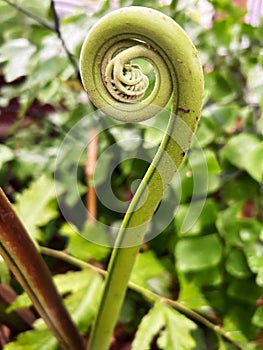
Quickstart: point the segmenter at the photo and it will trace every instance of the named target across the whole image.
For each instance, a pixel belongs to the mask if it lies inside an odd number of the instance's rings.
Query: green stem
[[[190,318],[210,329],[223,338],[237,347],[237,349],[243,349],[242,345],[233,340],[221,327],[213,323],[203,316],[179,302],[159,295],[149,290],[134,283],[129,281],[128,284],[128,288],[142,295],[143,297],[151,302],[160,301],[172,307],[181,313]],[[91,264],[78,259],[62,251],[55,250],[50,248],[40,247],[40,252],[45,255],[60,259],[68,263],[81,269],[91,269],[95,271],[104,277],[106,277],[108,273],[104,270]]]
[[[80,70],[83,84],[94,104],[108,115],[118,120],[128,122],[142,121],[157,115],[167,104],[172,97],[172,110],[167,129],[159,149],[140,185],[130,205],[122,223],[111,258],[102,298],[89,341],[89,350],[109,350],[112,336],[124,298],[135,259],[151,219],[163,196],[164,191],[182,162],[190,146],[191,140],[198,123],[201,111],[203,91],[203,75],[197,52],[191,41],[185,33],[172,19],[160,12],[142,7],[129,7],[112,12],[100,20],[90,32],[83,44],[80,61]],[[143,58],[151,63],[155,71],[155,85],[149,96],[141,101],[134,100],[136,97],[141,98],[140,87],[145,88],[146,78],[141,74],[139,83],[136,69],[130,62],[136,58]],[[126,79],[126,71],[133,70],[136,78],[133,82]]]
[[[33,304],[50,329],[58,340],[62,350],[80,350],[84,348],[81,338],[67,311],[64,306],[62,300],[53,283],[51,275],[47,267],[33,242],[11,206],[2,189],[0,189],[0,253],[6,262],[18,281],[31,299]]]

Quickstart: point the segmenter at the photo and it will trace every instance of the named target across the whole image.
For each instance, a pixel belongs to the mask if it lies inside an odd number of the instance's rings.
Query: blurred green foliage
[[[263,311],[262,307],[263,263],[263,79],[262,25],[255,28],[244,21],[244,10],[228,1],[210,1],[214,15],[208,28],[201,21],[197,1],[173,1],[168,5],[163,5],[158,1],[121,0],[120,6],[141,5],[158,9],[175,19],[187,32],[199,51],[205,74],[205,92],[203,113],[197,133],[197,138],[186,161],[179,171],[180,181],[174,181],[165,198],[173,211],[176,204],[176,194],[181,191],[181,201],[174,218],[162,234],[143,246],[132,275],[134,282],[166,297],[175,298],[222,326],[231,338],[240,342],[245,349],[262,348]],[[104,1],[96,12],[77,9],[71,15],[61,19],[58,28],[58,18],[49,0],[36,3],[29,0],[20,0],[13,7],[5,1],[0,1],[0,62],[1,66],[0,123],[0,182],[32,236],[39,244],[58,249],[67,249],[70,254],[81,260],[92,261],[106,266],[111,249],[91,243],[75,233],[62,216],[56,202],[56,196],[63,196],[66,189],[62,186],[56,194],[52,185],[57,153],[65,135],[76,122],[93,111],[79,80],[77,69],[81,45],[91,26],[112,8],[109,1]],[[149,349],[154,339],[160,349],[171,350],[236,349],[221,338],[212,337],[190,320],[176,311],[157,303],[150,310],[147,302],[138,295],[128,293],[121,316],[128,333],[132,335],[138,328],[132,349]],[[92,321],[101,285],[101,279],[84,270],[69,272],[56,277],[57,284],[81,332],[87,332]],[[104,151],[112,142],[125,133],[145,139],[144,152],[151,159],[162,135],[142,124],[138,127],[121,125],[100,135],[99,153]],[[134,180],[143,176],[146,166],[142,161],[130,160],[120,165],[111,182],[113,190],[121,197],[126,197]],[[20,334],[17,341],[7,345],[4,349],[54,349],[57,345],[39,321],[33,331]],[[207,192],[202,188],[194,189],[194,173],[202,177],[202,159],[198,143],[202,148],[208,172]],[[121,215],[111,212],[99,203],[99,220],[113,226],[121,219]],[[182,228],[189,210],[204,204],[202,211],[186,232]],[[88,189],[84,174],[85,159],[80,159],[78,184],[79,191],[84,196]],[[110,171],[110,159],[95,180],[98,186],[103,186]],[[1,261],[0,275],[2,282],[11,281]],[[120,160],[127,155],[127,144],[119,143]],[[85,235],[97,227],[90,228],[83,217],[83,227],[78,228]],[[93,128],[101,121],[91,114],[89,128]],[[69,207],[75,207],[77,198],[65,198]],[[165,115],[162,122],[156,121],[158,128],[164,129],[166,120]],[[134,156],[141,145],[133,143]],[[68,159],[68,170],[74,160]],[[17,307],[27,305],[17,301]],[[67,185],[71,186],[69,175]]]

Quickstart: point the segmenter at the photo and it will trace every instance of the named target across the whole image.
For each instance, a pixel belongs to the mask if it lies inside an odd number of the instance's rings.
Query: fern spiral
[[[134,6],[120,9],[112,12],[104,17],[94,26],[85,39],[81,52],[80,63],[80,68],[83,85],[94,105],[116,120],[127,122],[140,122],[156,116],[171,101],[171,113],[168,125],[161,144],[132,201],[122,223],[111,259],[102,300],[92,333],[89,346],[90,350],[105,350],[109,348],[110,340],[125,294],[126,288],[136,256],[150,221],[163,196],[164,191],[182,162],[189,147],[200,117],[203,93],[203,74],[197,51],[189,38],[180,26],[169,17],[158,11],[143,7]],[[135,59],[141,59],[146,61],[153,67],[155,75],[153,87],[149,90],[149,80],[137,64]]]

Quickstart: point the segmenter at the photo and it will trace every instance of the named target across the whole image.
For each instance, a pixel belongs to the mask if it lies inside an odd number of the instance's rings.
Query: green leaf
[[[233,345],[229,343],[224,341],[224,340],[221,336],[217,335],[218,339],[218,350],[236,350],[236,347]]]
[[[10,306],[8,307],[7,311],[9,312],[16,311],[17,309],[29,307],[33,304],[32,303],[30,299],[26,293],[25,292],[21,294],[20,294]]]
[[[236,166],[237,168],[245,170],[256,180],[260,183],[263,179],[263,169],[262,158],[263,144],[255,135],[243,133],[236,136],[232,137],[221,153],[222,157],[228,160],[232,164]]]
[[[228,273],[235,277],[240,278],[246,278],[250,276],[251,272],[247,264],[246,258],[242,250],[238,249],[231,249],[227,257],[226,262],[226,269]]]
[[[256,282],[258,286],[263,286],[263,268],[260,268],[257,273]]]
[[[97,308],[102,288],[102,278],[97,273],[90,269],[79,271],[71,271],[64,274],[59,274],[54,277],[54,282],[60,294],[67,296],[64,300],[66,306],[78,327],[81,332],[86,332],[94,318]],[[14,311],[18,309],[31,306],[32,303],[25,292],[17,297],[8,309],[8,312]],[[42,319],[39,319],[35,322],[34,327],[39,330],[43,330],[47,327]]]
[[[220,177],[221,169],[216,156],[215,152],[214,152],[210,150],[206,150],[205,153],[206,160],[208,171],[208,193],[210,193],[214,192],[219,189],[221,184]]]
[[[165,268],[160,259],[157,258],[153,251],[149,251],[139,254],[135,263],[131,277],[131,281],[135,283],[140,285],[145,288],[149,288],[157,293],[161,294],[161,295],[169,297],[170,295],[169,289],[170,287],[170,279],[171,277],[169,273]]]
[[[6,345],[5,346],[5,350],[57,350],[58,345],[56,340],[49,330],[32,330],[19,334],[17,340]]]
[[[258,184],[249,176],[243,176],[241,177],[232,179],[232,181],[228,181],[222,188],[222,193],[224,197],[224,199],[228,205],[229,206],[231,206],[237,202],[243,202],[251,198],[256,198],[258,194]],[[249,191],[247,190],[249,187]]]
[[[149,312],[143,318],[141,322],[135,335],[134,341],[133,341],[131,349],[134,350],[150,350],[151,343],[154,338],[165,324],[165,318],[164,320],[163,310],[160,303],[156,303],[153,308],[151,308]]]
[[[202,148],[210,144],[215,141],[216,138],[218,133],[217,125],[215,121],[211,118],[204,116],[203,115],[200,121],[200,124],[197,130],[196,136]]]
[[[186,202],[193,198],[193,203],[190,205],[194,205],[198,198],[200,204],[202,201],[199,199],[205,197],[209,193],[215,192],[219,188],[221,183],[219,174],[220,176],[221,169],[217,160],[216,156],[214,152],[210,150],[202,150],[198,147],[198,149],[192,148],[190,153],[186,164],[180,168],[179,172],[179,176],[175,177],[172,184],[175,188],[177,194],[181,195],[181,202]],[[190,221],[194,221],[192,218],[196,216],[189,213],[189,217]],[[185,224],[186,228],[184,228],[184,231],[187,230],[187,224]],[[203,205],[206,200],[203,199]]]
[[[1,2],[0,4],[1,22],[1,30],[3,24],[9,24],[10,26],[10,20],[13,20],[15,17],[17,13],[17,11],[13,8],[12,8],[7,4],[5,2]]]
[[[222,100],[227,101],[227,102],[231,101],[236,97],[236,93],[234,89],[233,85],[230,81],[227,76],[218,71],[214,71],[205,75],[205,82],[206,90],[209,91],[209,95],[213,101],[218,102],[222,102]]]
[[[88,16],[89,20],[87,22],[87,14],[85,11],[81,11],[73,16],[65,18],[61,21],[61,29],[62,37],[67,39],[66,40],[67,47],[69,51],[77,56],[79,56],[81,46],[86,36],[89,29],[94,23],[94,21],[90,15],[91,10],[89,7],[89,12]],[[100,4],[97,1],[96,4]],[[92,8],[95,4],[94,2]]]
[[[263,135],[263,112],[257,122],[257,126],[261,134]]]
[[[232,220],[232,224],[226,221],[232,218],[223,215],[222,221],[224,217],[226,219],[225,225],[221,222],[218,228],[223,231],[220,231],[228,243],[242,247],[247,244],[252,243],[260,239],[261,239],[262,229],[262,224],[255,219],[243,219],[233,215]],[[229,236],[226,235],[228,230],[233,229],[233,232],[228,232]],[[231,207],[227,211],[231,216]],[[236,238],[236,242],[235,240],[231,240]]]
[[[137,309],[137,302],[136,298],[125,298],[125,299],[121,308],[121,310],[118,318],[118,322],[122,324],[126,324],[131,323],[140,316]],[[141,316],[144,316],[144,312],[143,313],[142,311]]]
[[[14,154],[12,150],[8,147],[4,145],[0,145],[0,168],[7,162],[13,159],[14,158]]]
[[[11,274],[9,269],[6,263],[2,257],[1,255],[0,258],[0,282],[3,283],[7,284],[10,283],[11,278]]]
[[[83,270],[83,274],[77,278],[78,289],[70,294],[65,300],[65,304],[77,326],[79,331],[82,333],[88,332],[87,331],[94,319],[98,306],[101,294],[102,288],[102,279],[100,275],[91,270]],[[80,279],[85,279],[86,285],[80,286]]]
[[[29,11],[43,18],[44,16],[45,18],[48,14],[49,9],[50,5],[50,0],[44,0],[41,2],[41,6],[38,6],[40,5],[36,3],[31,1],[32,0],[20,0],[19,3],[19,4],[22,8],[26,8]]]
[[[70,271],[66,273],[62,274],[55,275],[53,279],[58,291],[61,295],[65,295],[69,293],[73,293],[78,291],[82,289],[87,291],[87,289],[97,277],[95,277],[99,275],[91,269],[86,269],[79,271]],[[25,293],[21,294],[18,297],[12,305],[18,304],[19,300],[26,303]],[[20,307],[24,306],[20,301]],[[28,303],[26,306],[29,306]]]
[[[252,317],[254,313],[255,306],[251,306],[246,303],[239,303],[237,302],[233,303],[233,299],[228,306],[227,312],[223,317],[224,331],[234,340],[244,344],[244,349],[246,349],[245,346],[249,339],[255,339],[256,335],[258,331],[252,323]]]
[[[15,205],[15,209],[17,213],[20,218],[31,236],[35,239],[43,239],[37,227],[47,224],[50,220],[55,218],[58,214],[58,213],[52,202],[56,197],[57,194],[54,187],[54,182],[51,178],[44,174],[30,184],[29,188],[25,189],[21,194],[17,194],[16,199]]]
[[[100,161],[96,166],[95,170],[91,183],[95,188],[100,185],[104,183],[107,179],[108,178],[108,174],[112,171],[111,168],[112,164],[114,160],[114,156],[113,154],[109,152],[105,152],[100,158],[101,158]]]
[[[94,243],[83,237],[88,236],[88,231],[91,231],[92,233],[97,232],[102,229],[101,226],[97,226],[96,224],[91,224],[87,222],[83,229],[81,233],[77,233],[78,231],[73,229],[72,225],[65,223],[62,227],[60,233],[68,238],[67,250],[70,254],[79,259],[86,261],[92,259],[97,261],[101,261],[105,259],[109,254],[110,248],[100,245]]]
[[[247,243],[244,247],[244,251],[246,255],[248,264],[252,272],[256,273],[260,271],[262,269],[263,263],[263,243],[261,242],[255,241],[255,242],[248,244]]]
[[[181,232],[181,228],[183,224],[189,209],[189,205],[180,205],[179,209],[177,210],[175,218],[175,222],[179,237],[199,235],[203,232],[208,232],[210,226],[214,227],[213,226],[217,216],[218,209],[215,201],[211,199],[207,199],[205,203],[202,201],[196,201],[190,204],[193,206],[202,207],[202,211],[195,222],[187,232]]]
[[[229,134],[233,133],[235,131],[237,120],[237,116],[240,112],[240,106],[236,103],[232,102],[234,103],[219,103],[213,104],[205,108],[203,112],[207,117],[210,121],[210,125],[212,123],[216,126],[214,126],[217,131],[217,136],[220,137],[223,131]]]
[[[219,232],[228,244],[233,246],[242,247],[243,247],[243,243],[241,239],[240,234],[241,224],[238,218],[238,216],[242,207],[242,203],[238,202],[236,202],[231,206],[223,211],[219,212],[218,217],[216,221],[216,226]]]
[[[190,350],[195,348],[196,342],[191,333],[197,329],[197,325],[177,311],[161,303],[157,302],[149,312],[142,320],[136,333],[134,341],[132,345],[132,350],[149,350],[151,343],[155,336],[159,334],[157,341],[159,348],[167,350]],[[160,332],[163,327],[164,329]]]
[[[219,174],[221,171],[220,165],[219,165],[215,152],[212,151],[208,149],[205,152],[207,164],[208,170],[208,174],[210,175],[215,174]]]
[[[201,287],[216,286],[220,285],[223,281],[223,277],[221,269],[217,266],[216,266],[208,268],[193,272],[187,272],[186,275],[187,279],[197,286]]]
[[[216,266],[220,262],[222,258],[223,250],[222,245],[219,238],[216,234],[210,234],[210,235],[198,237],[191,237],[179,240],[176,246],[175,252],[176,264],[178,270],[182,272],[190,272],[202,270],[211,267]]]
[[[197,310],[207,307],[209,305],[203,293],[202,292],[201,288],[191,281],[188,280],[185,274],[180,273],[179,276],[180,291],[178,301],[186,305],[190,308]]]
[[[263,94],[262,90],[263,82],[263,68],[258,64],[256,64],[249,70],[248,75],[248,95],[249,101],[256,104],[256,103],[260,103],[261,100],[262,102]]]
[[[253,324],[258,327],[263,328],[263,306],[259,306],[253,316],[252,321]]]
[[[73,292],[78,291],[78,290],[87,288],[92,280],[97,275],[94,271],[90,269],[85,269],[87,270],[77,271],[70,271],[66,273],[57,275],[54,278],[55,285],[56,285],[60,294],[72,293]]]
[[[42,89],[46,84],[47,84],[58,78],[59,75],[64,71],[68,64],[67,59],[64,57],[56,56],[47,59],[43,59],[39,61],[34,69],[33,73],[29,76],[28,80],[26,83],[28,87],[31,86],[36,86],[40,89],[39,91],[41,95]]]
[[[254,278],[250,277],[249,279],[243,279],[231,278],[229,286],[227,290],[227,294],[232,298],[238,301],[244,302],[251,305],[251,306],[255,306],[255,301],[260,297],[261,293],[261,287],[258,286],[255,282]]]
[[[250,152],[250,154],[246,157],[247,161],[246,168],[247,171],[256,181],[261,182],[263,181],[263,163],[262,159],[263,151],[263,142],[261,142],[258,146]]]
[[[193,337],[192,332],[197,329],[196,324],[186,317],[175,310],[163,305],[162,307],[164,315],[165,324],[166,326],[164,330],[162,331],[160,336],[157,341],[158,346],[162,349],[167,350],[190,350],[196,348],[196,341]]]
[[[30,71],[29,66],[30,60],[32,56],[36,49],[32,44],[30,44],[28,40],[24,38],[17,39],[11,40],[6,43],[0,47],[0,62],[6,62],[3,69],[5,75],[5,79],[7,82],[11,82],[22,76],[26,76]]]
[[[88,221],[84,224],[84,226],[81,232],[81,236],[87,241],[92,243],[89,244],[90,248],[89,253],[91,255],[93,250],[94,253],[98,253],[98,257],[101,256],[102,258],[107,256],[109,251],[108,247],[110,247],[111,243],[111,238],[113,237],[109,237],[109,233],[105,227],[99,223],[95,223]],[[96,238],[94,240],[94,238],[95,233],[96,234]],[[101,245],[99,246],[101,247],[97,247],[97,244]]]
[[[70,272],[64,274],[55,276],[54,280],[58,290],[61,294],[65,294],[68,296],[64,299],[65,304],[80,332],[85,333],[91,325],[95,315],[100,297],[100,293],[102,289],[102,279],[98,274],[91,270],[82,270],[84,271]],[[50,332],[42,319],[38,319],[34,324],[35,329],[31,331],[26,332],[19,335],[17,341],[13,342],[8,345],[8,350],[18,349],[19,350],[53,350],[57,349],[57,341]],[[19,308],[32,305],[26,294],[24,293],[17,298],[8,311],[15,310],[19,307]]]
[[[226,158],[234,165],[240,168],[245,166],[245,159],[246,155],[256,148],[257,148],[260,143],[259,139],[254,135],[246,133],[242,133],[236,136],[233,136],[224,148],[222,152],[222,155]]]

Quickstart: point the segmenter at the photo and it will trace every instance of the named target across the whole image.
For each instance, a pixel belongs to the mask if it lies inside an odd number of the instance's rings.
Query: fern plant
[[[240,117],[247,128],[245,133],[236,136],[242,122],[235,120],[238,110],[236,99],[242,95],[242,79],[236,81],[230,73],[236,62],[242,61],[243,72],[250,71],[249,86],[252,92],[251,78],[261,67],[251,68],[258,54],[255,44],[250,61],[246,63],[242,49],[230,68],[224,64],[215,44],[205,45],[206,37],[213,37],[212,43],[220,42],[218,49],[232,50],[227,41],[235,34],[228,30],[228,36],[221,35],[225,24],[229,30],[233,22],[224,16],[216,22],[214,32],[199,33],[193,23],[186,29],[198,38],[203,60],[207,60],[205,67],[207,90],[205,99],[219,104],[212,110],[214,118],[209,117],[211,105],[206,106],[198,133],[202,146],[208,146],[204,153],[210,177],[208,192],[214,194],[206,202],[198,220],[189,233],[185,234],[180,229],[188,208],[187,200],[192,184],[191,172],[183,162],[200,116],[203,93],[202,71],[196,50],[182,29],[168,16],[149,8],[139,7],[123,8],[104,17],[90,30],[90,25],[82,13],[61,23],[53,3],[50,12],[47,4],[40,9],[25,1],[34,14],[28,10],[23,12],[27,19],[17,23],[22,25],[0,39],[8,41],[0,47],[5,77],[11,81],[22,75],[28,76],[17,86],[2,91],[6,98],[15,92],[21,96],[21,119],[10,132],[18,135],[5,146],[1,145],[0,161],[9,165],[11,170],[20,168],[19,177],[21,183],[34,174],[31,182],[21,195],[15,197],[15,207],[29,231],[28,235],[2,191],[0,220],[1,254],[31,299],[21,294],[8,310],[15,310],[33,304],[54,335],[51,334],[40,319],[34,324],[34,329],[20,334],[15,342],[6,345],[5,349],[82,349],[108,349],[119,314],[121,307],[129,307],[129,298],[125,298],[127,288],[139,294],[145,302],[144,311],[132,344],[133,349],[150,349],[153,343],[161,349],[208,349],[202,330],[213,329],[212,343],[219,349],[257,348],[247,340],[255,338],[255,332],[247,321],[251,319],[259,327],[262,323],[261,308],[251,310],[260,294],[261,272],[260,257],[255,258],[260,246],[261,225],[255,202],[250,199],[246,184],[255,198],[263,177],[259,161],[262,151],[259,122],[257,135],[250,135],[252,124],[249,111],[243,109]],[[54,208],[53,180],[46,173],[53,169],[54,148],[48,146],[45,135],[60,135],[95,107],[85,103],[74,58],[65,45],[69,43],[78,55],[86,31],[89,32],[82,49],[80,66],[83,84],[97,109],[117,120],[118,125],[129,125],[122,128],[123,133],[133,123],[140,123],[146,137],[150,135],[150,130],[143,126],[144,120],[163,111],[164,106],[171,106],[171,115],[159,149],[133,198],[123,221],[110,261],[108,272],[84,262],[94,258],[105,264],[109,255],[109,247],[101,247],[76,234],[67,223],[61,224],[61,215]],[[153,215],[173,176],[180,166],[184,171],[182,196],[185,202],[178,210],[175,220],[177,235],[171,249],[165,235],[150,243],[156,250],[175,249],[177,276],[180,286],[179,301],[174,301],[166,282],[174,268],[164,259],[159,261],[154,251],[147,250],[138,254],[140,247],[145,250],[145,234]],[[35,97],[43,103],[53,103],[57,111],[48,114],[48,121],[35,136],[33,128],[23,136],[23,114]],[[39,253],[64,261],[80,270],[57,275],[52,279]],[[45,246],[48,239],[43,233],[45,228],[47,235],[58,230],[65,243],[66,252],[33,244],[29,235]],[[233,298],[249,302],[248,312],[236,320]],[[163,7],[163,11],[184,23],[185,12],[176,13],[174,1],[171,6]],[[90,237],[101,229],[98,224],[89,222],[82,230],[83,236]],[[26,162],[34,159],[32,145],[36,139],[42,141],[41,146],[33,145],[41,161],[29,167]],[[7,6],[13,6],[15,12],[23,10],[20,6],[4,0],[0,5],[4,16],[8,15]],[[18,51],[21,44],[24,50],[19,53],[24,59],[19,70],[14,68],[17,57],[9,53]],[[225,310],[224,325],[228,331],[239,330],[226,333],[213,309]],[[194,146],[189,155],[200,174],[199,157]],[[249,40],[260,40],[260,33],[244,26]],[[229,137],[229,142],[218,152],[222,161],[220,165],[214,149],[216,141],[222,145]],[[32,41],[28,18],[38,24],[36,33]],[[221,185],[225,208],[217,206],[218,190]],[[155,77],[149,76],[139,66],[147,66],[155,68]],[[63,200],[75,206],[75,197],[63,195]],[[18,153],[15,148],[24,142],[24,152]],[[98,119],[91,117],[90,127],[95,128]],[[93,19],[110,9],[105,5]],[[72,186],[70,170],[67,174],[67,186]],[[158,288],[149,288],[149,283],[155,284],[159,273]],[[26,40],[17,39],[22,27]],[[226,170],[226,183],[223,176],[218,180],[222,168]],[[109,132],[103,140],[106,144],[113,135]],[[217,305],[223,294],[226,306]],[[238,22],[238,12],[233,10],[233,17]],[[75,29],[74,36],[70,35],[73,23]],[[223,70],[211,71],[213,65]],[[261,95],[256,88],[254,99]],[[233,205],[235,194],[240,200]],[[48,52],[48,64],[43,59]],[[104,181],[106,171],[98,181]],[[224,136],[217,136],[222,128]],[[247,145],[253,146],[250,154]],[[1,171],[1,181],[6,178]],[[90,334],[87,346],[86,334]],[[215,2],[218,11],[221,5]],[[101,276],[106,279],[104,285]]]

